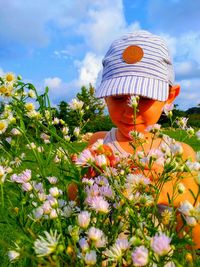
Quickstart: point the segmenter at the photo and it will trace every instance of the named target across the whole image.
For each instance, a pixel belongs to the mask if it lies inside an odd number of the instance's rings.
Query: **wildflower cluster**
[[[194,191],[189,193],[188,182],[192,185],[200,185],[200,170],[199,155],[196,162],[183,158],[183,151],[182,144],[169,137],[162,132],[160,125],[154,125],[148,128],[148,134],[151,138],[147,140],[143,134],[133,131],[129,134],[132,139],[131,144],[135,152],[126,157],[115,154],[109,146],[105,145],[101,139],[91,146],[84,149],[84,142],[89,138],[90,134],[82,135],[81,129],[83,125],[84,103],[76,98],[69,103],[69,108],[80,116],[80,123],[71,130],[71,125],[67,125],[63,120],[58,118],[49,104],[48,90],[42,95],[38,95],[37,91],[31,83],[26,84],[12,74],[8,74],[0,79],[0,94],[5,100],[0,116],[0,175],[1,197],[0,208],[3,215],[13,230],[13,241],[5,245],[10,263],[16,262],[21,266],[153,266],[175,266],[189,260],[193,261],[189,248],[193,246],[193,230],[200,224],[200,213],[199,192]],[[136,111],[139,99],[133,96],[129,103]],[[152,145],[157,137],[161,141],[155,150]],[[147,142],[151,142],[149,152],[145,151],[144,146]],[[68,190],[73,185],[73,199],[69,197]],[[200,135],[197,130],[197,139]]]
[[[79,216],[79,226],[82,227],[81,233],[81,243],[84,238],[84,250],[81,246],[81,256],[84,260],[87,252],[94,253],[93,262],[91,265],[96,263],[99,250],[98,242],[93,242],[88,238],[88,234],[91,230],[92,225],[100,226],[92,231],[99,233],[99,239],[97,239],[104,248],[102,248],[102,262],[103,266],[109,266],[110,261],[117,266],[121,264],[125,266],[151,266],[152,262],[156,266],[162,263],[162,267],[177,263],[177,256],[180,250],[176,246],[177,242],[186,242],[191,245],[192,238],[186,231],[184,226],[180,232],[175,232],[175,228],[181,223],[177,221],[177,213],[182,216],[184,225],[191,228],[199,224],[200,207],[200,203],[193,204],[188,201],[182,201],[177,207],[178,200],[186,189],[183,183],[183,173],[188,172],[193,180],[192,171],[199,171],[200,167],[198,162],[194,163],[188,161],[184,161],[182,157],[182,147],[172,139],[163,135],[163,139],[158,150],[150,150],[147,155],[138,152],[137,156],[133,155],[126,159],[118,157],[114,164],[111,167],[109,162],[104,161],[104,167],[98,175],[98,171],[91,177],[90,172],[86,174],[82,181],[86,195],[84,202],[84,209]],[[100,151],[107,149],[99,139],[92,147],[83,151],[77,160],[77,164],[89,168],[99,167],[94,151],[96,148]],[[173,181],[174,185],[173,192],[168,195],[170,201],[164,205],[160,204],[161,195],[165,189],[165,183],[169,183]],[[154,172],[154,164],[160,165],[160,173]],[[150,131],[158,134],[158,126],[151,127]],[[84,218],[81,223],[80,218]],[[141,140],[141,136],[137,137]]]

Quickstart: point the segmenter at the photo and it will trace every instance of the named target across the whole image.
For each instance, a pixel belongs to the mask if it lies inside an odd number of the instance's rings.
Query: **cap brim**
[[[101,98],[109,96],[122,95],[128,94],[133,95],[138,95],[152,99],[158,100],[161,101],[165,101],[168,99],[169,91],[169,84],[168,82],[153,78],[146,77],[130,76],[121,76],[123,77],[118,77],[110,79],[104,80],[96,90],[95,94],[97,98]]]

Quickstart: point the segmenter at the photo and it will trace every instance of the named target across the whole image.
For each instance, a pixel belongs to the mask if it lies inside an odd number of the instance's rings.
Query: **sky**
[[[98,74],[102,67],[102,60],[112,41],[125,33],[141,29],[160,35],[168,42],[174,60],[176,83],[181,85],[181,93],[175,103],[183,110],[197,106],[200,102],[200,0],[96,0],[25,0],[0,0],[0,76],[8,72],[12,72],[23,77],[23,80],[33,83],[41,94],[48,85],[51,104],[55,105],[63,101],[69,102],[80,90],[81,86],[96,85]]]

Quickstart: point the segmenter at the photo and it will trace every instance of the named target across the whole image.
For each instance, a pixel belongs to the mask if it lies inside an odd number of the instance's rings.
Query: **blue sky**
[[[24,80],[31,82],[42,92],[47,85],[50,89],[50,97],[52,104],[58,104],[61,100],[68,101],[74,97],[83,84],[87,86],[90,82],[95,85],[98,73],[101,68],[101,61],[110,44],[114,39],[127,32],[140,29],[147,30],[164,37],[169,44],[174,59],[176,78],[176,83],[181,84],[181,94],[176,101],[180,108],[185,109],[195,106],[200,103],[200,0],[194,0],[88,0],[17,0],[0,0],[0,75],[10,71],[22,76]]]

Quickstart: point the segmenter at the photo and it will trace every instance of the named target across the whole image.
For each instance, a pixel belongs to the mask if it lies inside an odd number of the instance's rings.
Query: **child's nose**
[[[124,112],[124,116],[128,118],[131,118],[132,119],[134,115],[134,113],[133,108],[128,105],[126,105]]]

